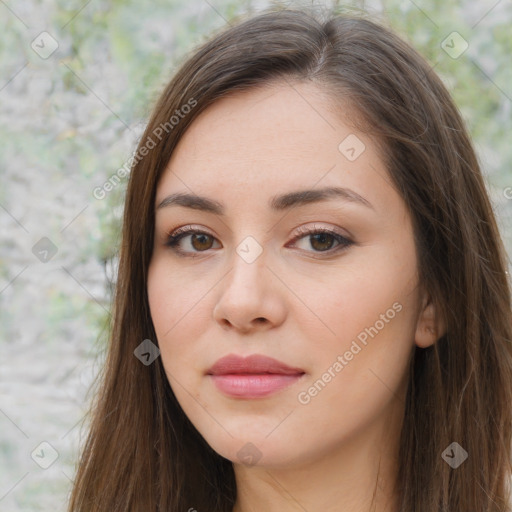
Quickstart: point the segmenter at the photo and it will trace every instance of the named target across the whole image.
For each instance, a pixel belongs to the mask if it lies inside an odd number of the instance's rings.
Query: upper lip
[[[280,361],[270,357],[259,354],[254,354],[247,357],[239,356],[235,354],[230,354],[217,361],[206,373],[212,375],[241,374],[281,374],[288,375],[301,374],[305,373],[303,369],[291,367]]]

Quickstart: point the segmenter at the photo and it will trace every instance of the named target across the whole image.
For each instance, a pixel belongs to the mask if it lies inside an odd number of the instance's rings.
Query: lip
[[[259,354],[253,354],[247,357],[239,356],[235,354],[229,354],[216,362],[206,373],[210,375],[245,374],[269,374],[292,375],[305,373],[303,369],[291,367],[276,359]]]
[[[254,354],[244,358],[233,353],[218,360],[206,373],[211,378],[218,389],[228,396],[239,398],[259,398],[267,396],[287,387],[300,379],[305,373],[303,369],[289,366],[281,361],[259,354]]]

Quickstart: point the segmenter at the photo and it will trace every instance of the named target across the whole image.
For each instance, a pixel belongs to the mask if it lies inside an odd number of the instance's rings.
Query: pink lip
[[[300,379],[305,372],[299,368],[291,367],[280,361],[262,355],[254,354],[245,358],[231,354],[218,360],[207,372],[219,390],[232,397],[251,398],[263,397],[276,392],[290,385]]]
[[[254,354],[247,357],[242,357],[234,354],[230,354],[218,360],[206,373],[213,375],[242,374],[271,374],[292,375],[305,373],[303,369],[291,367],[280,361],[260,354]]]

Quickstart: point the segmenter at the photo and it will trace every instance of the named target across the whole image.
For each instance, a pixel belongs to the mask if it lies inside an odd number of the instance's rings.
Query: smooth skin
[[[397,472],[398,445],[408,379],[408,361],[415,346],[430,347],[442,334],[444,328],[427,294],[419,287],[416,251],[410,215],[393,186],[375,142],[369,136],[356,130],[345,115],[335,114],[331,100],[320,86],[311,82],[277,82],[267,86],[231,94],[211,105],[192,123],[177,146],[157,188],[155,207],[155,242],[148,277],[149,303],[163,364],[175,396],[193,424],[214,450],[234,463],[238,496],[233,512],[287,511],[368,512],[375,491],[375,512],[396,512],[397,498],[391,491]],[[245,356],[258,352],[305,370],[300,380],[268,397],[255,399],[232,398],[220,393],[206,372],[220,358],[231,353]],[[349,188],[371,204],[336,197],[275,212],[268,204],[274,196],[306,189],[320,189],[328,186]],[[176,204],[156,208],[168,195],[181,192],[204,196],[224,205],[224,216]],[[341,370],[332,370],[338,356],[344,356],[359,335],[382,318],[395,303],[402,307],[361,348]],[[204,234],[187,234],[172,247],[167,245],[168,235],[187,225]],[[350,135],[355,135],[366,147],[357,158],[342,143]],[[298,400],[321,378],[325,385],[307,402]],[[262,253],[250,263],[236,251],[239,246],[253,254],[261,247]],[[243,462],[238,454],[241,449],[253,455],[252,463]],[[320,227],[342,236],[315,234]],[[330,367],[332,378],[322,377]]]

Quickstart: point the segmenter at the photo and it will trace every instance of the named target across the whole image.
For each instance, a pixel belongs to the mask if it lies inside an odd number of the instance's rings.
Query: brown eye
[[[167,246],[172,248],[177,253],[181,255],[193,254],[195,253],[204,252],[212,248],[215,238],[209,234],[196,229],[188,227],[184,227],[177,230],[169,235],[165,244]],[[188,246],[184,250],[185,241],[189,239]]]
[[[210,249],[212,245],[212,237],[206,234],[202,233],[200,234],[191,234],[191,244],[193,248],[199,251]]]
[[[306,240],[308,247],[305,248],[306,251],[316,253],[328,252],[333,253],[347,248],[353,244],[353,242],[340,234],[334,231],[324,228],[302,228],[299,235],[292,241],[295,246],[299,241]],[[313,251],[309,249],[313,247]]]
[[[310,235],[310,242],[312,247],[319,251],[323,251],[328,250],[332,247],[335,240],[334,236],[331,234],[322,232],[316,234]]]

